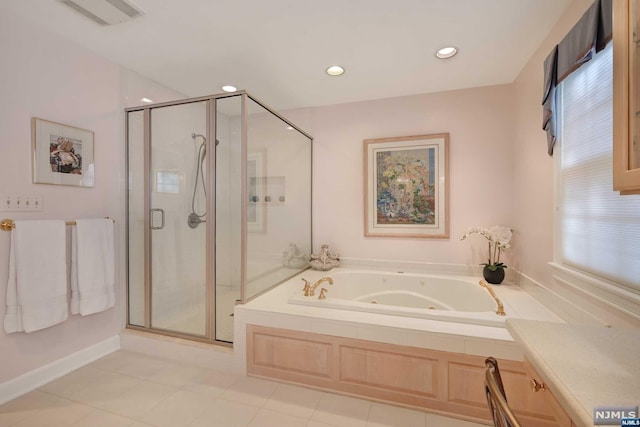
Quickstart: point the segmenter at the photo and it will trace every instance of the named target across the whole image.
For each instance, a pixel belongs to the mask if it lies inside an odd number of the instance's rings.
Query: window
[[[559,142],[557,173],[557,226],[556,259],[561,263],[640,291],[640,196],[621,196],[612,190],[612,44],[606,48],[564,80],[560,85],[558,94],[559,118],[558,124]]]
[[[155,191],[159,193],[180,193],[180,187],[179,183],[180,179],[179,174],[177,170],[157,170],[156,175],[156,187]]]

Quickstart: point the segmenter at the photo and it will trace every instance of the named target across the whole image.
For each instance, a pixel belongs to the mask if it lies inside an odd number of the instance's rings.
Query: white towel
[[[107,310],[115,305],[115,262],[114,229],[112,219],[90,219],[88,220],[76,220],[76,227],[72,229],[71,300],[71,314],[87,315]]]
[[[7,333],[23,331],[28,333],[49,327],[64,321],[68,315],[67,292],[66,233],[64,221],[47,220],[45,221],[15,221],[15,228],[12,232],[10,251],[9,277],[7,287],[7,309],[4,321],[4,328]]]

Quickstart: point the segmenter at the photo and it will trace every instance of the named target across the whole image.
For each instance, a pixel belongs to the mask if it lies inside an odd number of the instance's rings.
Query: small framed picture
[[[365,188],[365,236],[427,238],[449,238],[448,209],[448,153],[449,133],[439,134],[364,140]]]
[[[94,187],[94,132],[88,130],[37,118],[32,118],[33,170],[33,183],[90,187]]]

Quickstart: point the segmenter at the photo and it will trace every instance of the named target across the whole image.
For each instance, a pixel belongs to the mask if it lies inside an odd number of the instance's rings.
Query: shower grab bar
[[[16,225],[13,219],[2,219],[0,222],[0,230],[5,231],[9,231],[13,230],[16,226]],[[76,225],[76,220],[71,220],[73,221],[67,221],[64,223],[68,226]],[[115,220],[108,217],[105,217],[105,219],[111,219],[111,221],[115,223]]]
[[[150,209],[150,217],[151,219],[150,223],[151,227],[149,227],[153,230],[159,230],[164,228],[165,224],[165,213],[163,209],[159,208],[152,208],[154,209]],[[154,216],[153,213],[156,212],[160,212],[161,214],[161,222],[159,227],[153,225],[154,223],[153,218],[154,220]]]

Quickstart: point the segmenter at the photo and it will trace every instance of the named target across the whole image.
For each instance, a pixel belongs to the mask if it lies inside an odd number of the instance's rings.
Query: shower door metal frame
[[[216,340],[215,336],[216,326],[215,284],[216,246],[215,242],[216,206],[216,152],[215,145],[217,130],[217,109],[215,103],[219,99],[241,96],[241,158],[246,160],[248,140],[248,113],[247,100],[250,99],[308,138],[311,145],[311,161],[313,153],[313,138],[293,123],[245,91],[232,92],[125,108],[125,119],[126,169],[127,173],[126,186],[125,209],[127,218],[126,237],[126,272],[127,282],[126,327],[130,329],[224,346],[233,348],[233,343]],[[205,336],[179,332],[152,327],[152,290],[151,206],[151,113],[153,109],[194,103],[206,102],[206,152],[214,154],[207,156],[207,181],[211,190],[205,202],[207,210],[205,260],[206,264],[205,281]],[[129,113],[143,111],[144,117],[143,141],[144,147],[144,188],[144,300],[144,326],[130,324],[129,287],[129,179]],[[241,161],[241,271],[240,300],[235,302],[241,304],[247,302],[246,289],[247,210],[248,206],[247,183],[247,168],[246,161]],[[288,279],[286,279],[250,298],[253,299]],[[313,248],[312,234],[313,210],[311,205],[311,231],[310,241]],[[310,173],[312,178],[312,171],[310,166]]]

